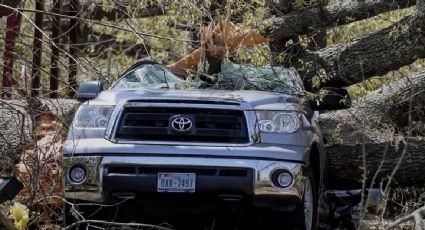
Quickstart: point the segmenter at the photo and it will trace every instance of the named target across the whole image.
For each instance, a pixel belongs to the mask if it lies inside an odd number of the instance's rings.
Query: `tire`
[[[311,168],[307,168],[306,179],[304,189],[304,194],[301,203],[297,204],[294,211],[285,215],[284,213],[281,222],[280,220],[276,229],[281,230],[313,230],[317,229],[318,221],[317,193],[313,174]]]
[[[303,198],[301,203],[297,205],[293,213],[293,217],[291,225],[292,229],[305,230],[313,230],[317,229],[318,218],[317,194],[317,190],[315,184],[314,176],[312,172],[311,168],[307,168],[306,179],[304,189],[304,193]]]

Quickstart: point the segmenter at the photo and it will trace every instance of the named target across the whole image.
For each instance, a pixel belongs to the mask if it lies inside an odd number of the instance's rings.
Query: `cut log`
[[[365,152],[368,184],[384,159],[383,165],[374,185],[386,180],[399,160],[404,147],[400,142],[400,137],[409,136],[406,155],[394,179],[396,185],[412,185],[425,183],[425,167],[422,167],[425,163],[425,138],[425,124],[424,120],[425,110],[425,72],[419,72],[392,83],[377,90],[354,103],[351,109],[321,115],[322,128],[328,143],[327,149],[329,162],[330,176],[330,185],[335,188],[357,188],[361,185],[363,172],[363,156]],[[412,108],[410,114],[408,108]],[[409,125],[409,113],[411,121]]]

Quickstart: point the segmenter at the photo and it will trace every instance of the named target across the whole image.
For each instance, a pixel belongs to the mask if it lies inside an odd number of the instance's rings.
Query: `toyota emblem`
[[[190,118],[183,116],[182,116],[179,115],[173,118],[172,117],[171,125],[172,129],[179,132],[186,132],[191,130],[193,125],[192,121]]]

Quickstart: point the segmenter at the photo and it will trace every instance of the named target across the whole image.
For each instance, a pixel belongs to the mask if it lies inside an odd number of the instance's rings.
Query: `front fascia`
[[[142,166],[144,165],[162,167],[160,166],[176,166],[180,167],[185,166],[189,167],[193,166],[208,167],[212,166],[248,168],[254,170],[253,185],[254,204],[257,206],[272,206],[282,202],[296,203],[300,202],[304,191],[305,171],[305,165],[297,163],[281,161],[235,158],[235,159],[214,158],[202,157],[175,157],[165,156],[161,157],[155,156],[119,156],[87,156],[65,157],[64,162],[65,175],[69,174],[69,169],[77,164],[82,166],[86,169],[88,176],[86,180],[80,184],[71,184],[69,178],[64,177],[64,183],[65,197],[69,199],[83,200],[102,203],[108,203],[112,201],[104,195],[103,177],[104,168],[111,165]],[[291,185],[285,188],[276,187],[272,181],[271,175],[278,170],[284,170],[293,174],[293,181]],[[116,174],[124,179],[126,175]],[[131,177],[138,176],[138,173],[130,176]],[[121,180],[123,184],[126,180]]]

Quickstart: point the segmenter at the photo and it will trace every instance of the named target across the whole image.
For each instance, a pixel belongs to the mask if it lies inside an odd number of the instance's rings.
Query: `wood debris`
[[[207,59],[222,59],[227,53],[232,54],[240,46],[247,46],[247,47],[268,42],[267,38],[261,34],[255,29],[250,28],[241,24],[235,25],[230,21],[231,12],[230,5],[228,2],[226,17],[223,19],[219,19],[217,24],[210,23],[208,26],[203,26],[200,28],[201,46],[188,55],[182,58],[178,61],[167,66],[173,68],[179,68],[196,70],[202,59],[203,52],[205,52]]]

